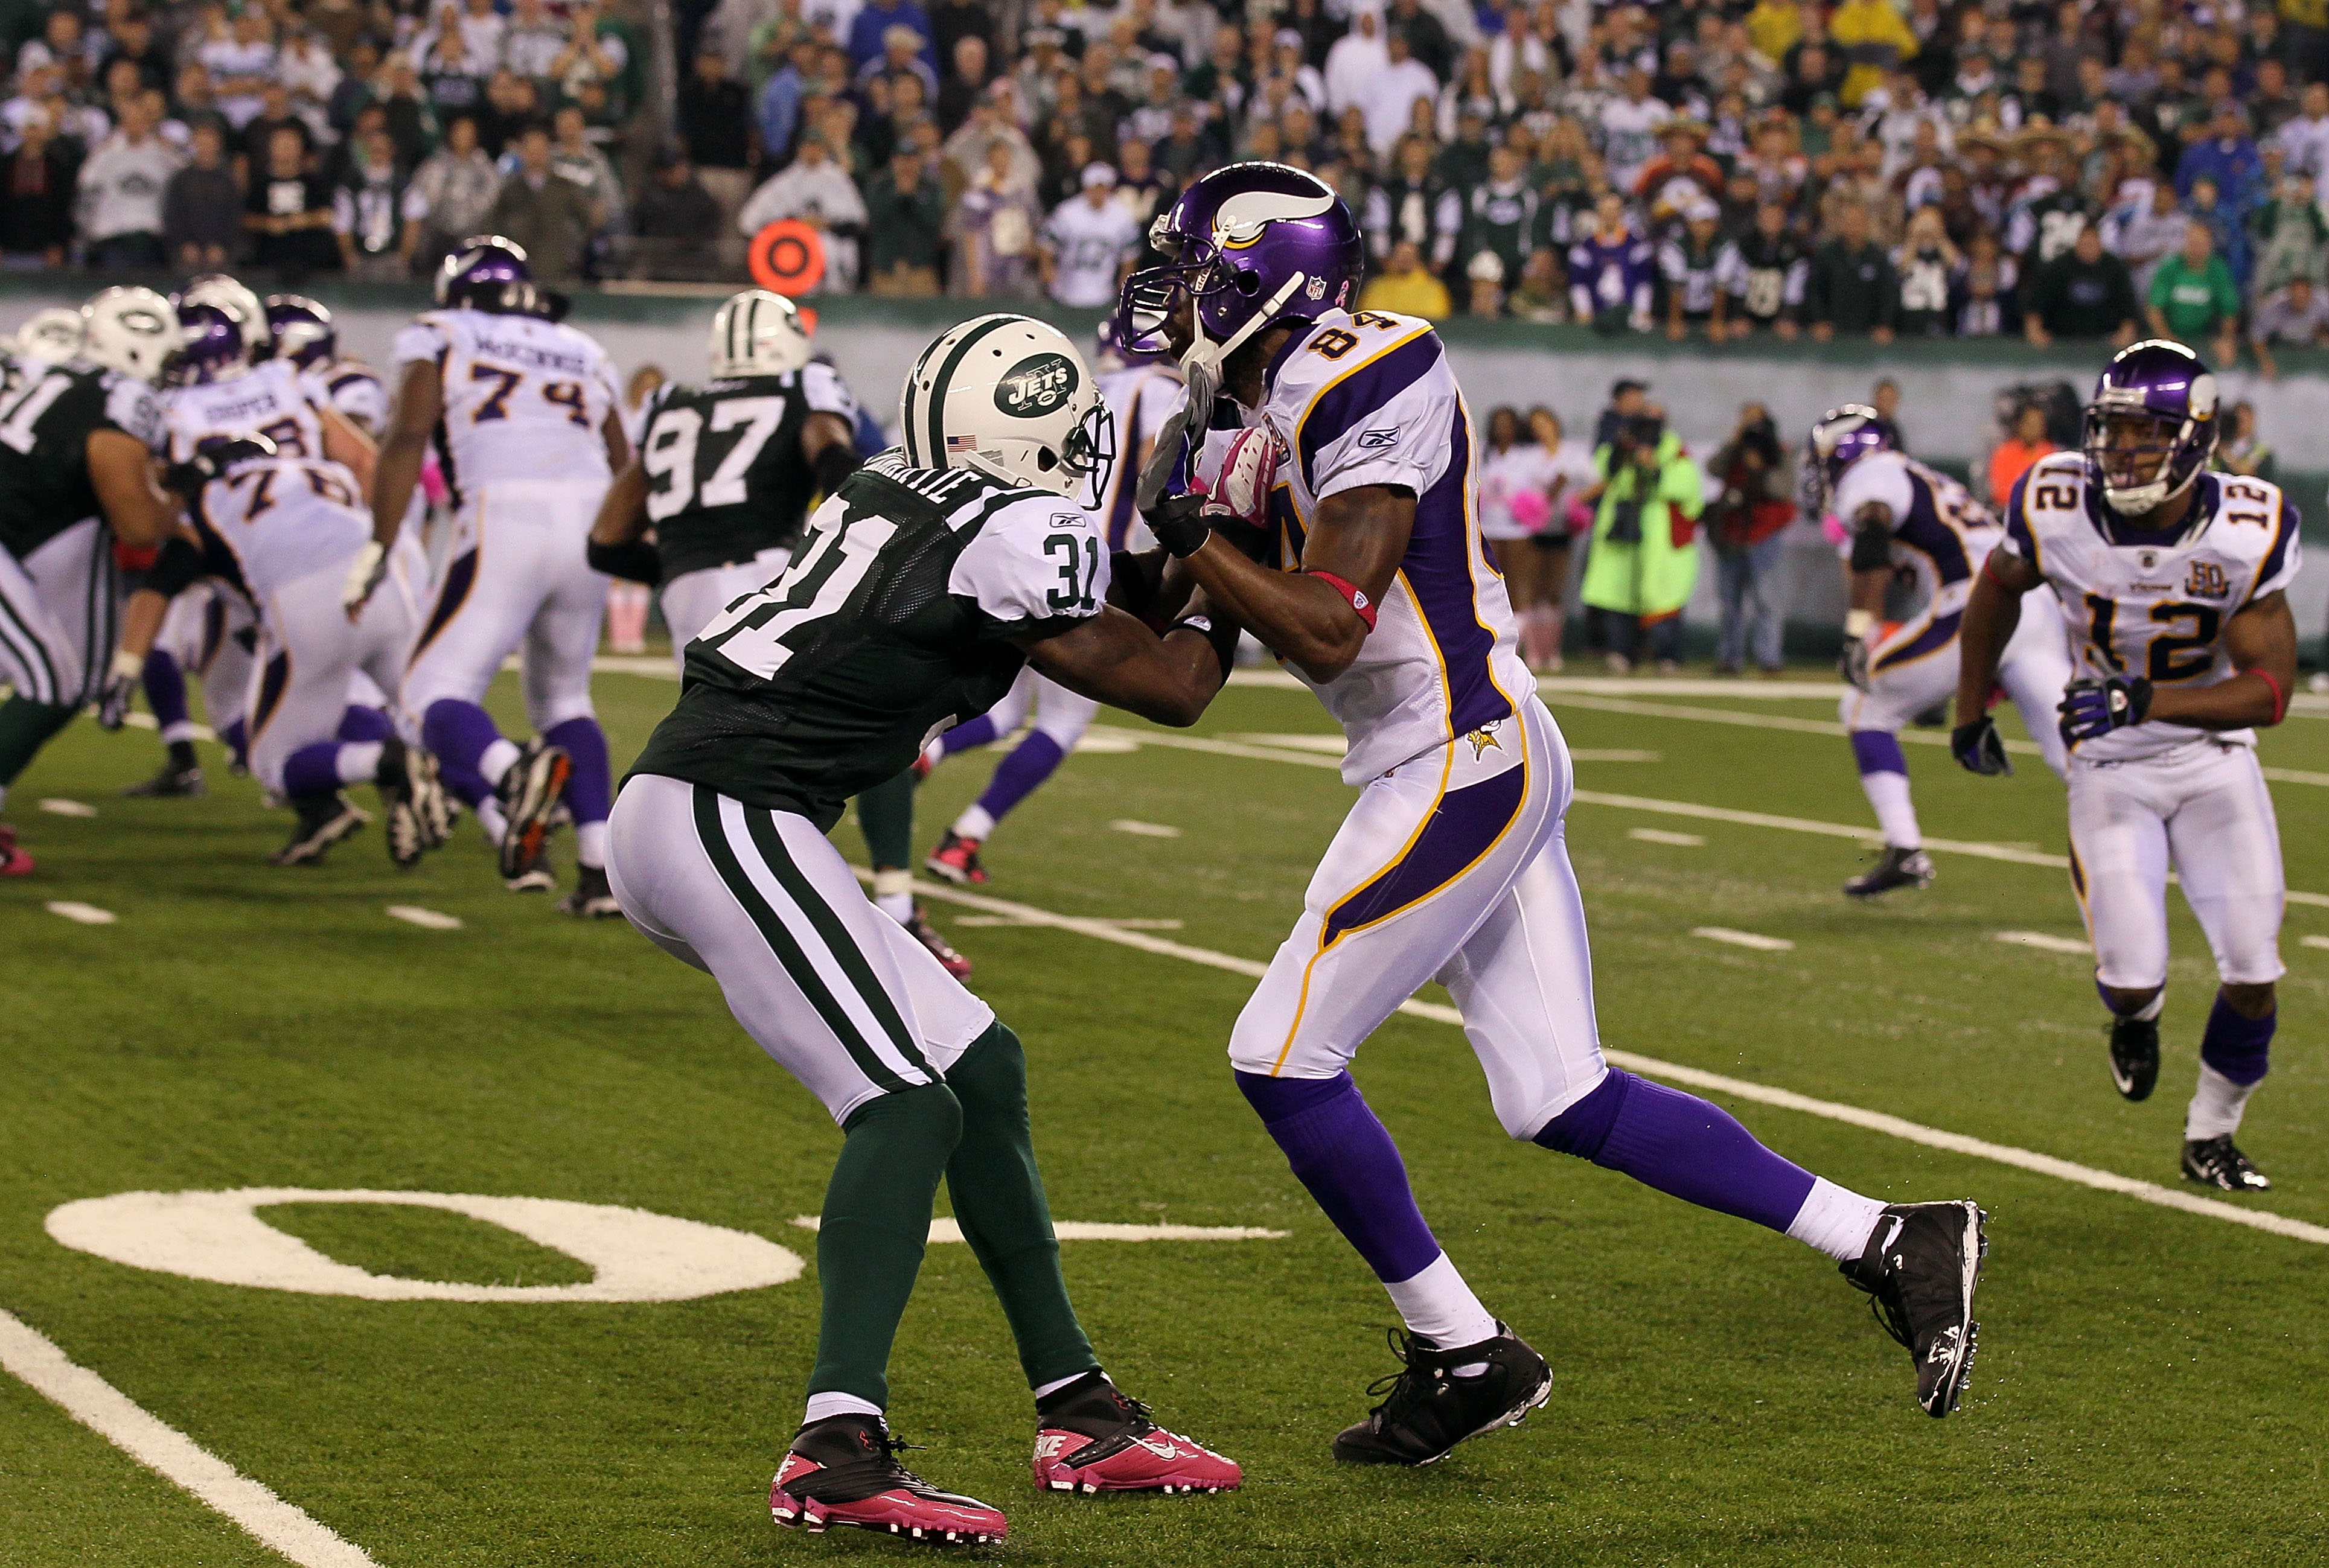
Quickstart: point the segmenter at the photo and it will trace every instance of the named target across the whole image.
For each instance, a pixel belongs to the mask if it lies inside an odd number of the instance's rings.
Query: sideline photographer
[[[1664,424],[1663,408],[1647,404],[1610,426],[1610,440],[1595,452],[1598,504],[1582,593],[1584,603],[1603,613],[1609,637],[1608,666],[1614,673],[1628,673],[1640,655],[1644,632],[1661,674],[1677,671],[1682,653],[1682,611],[1691,596],[1698,568],[1695,525],[1702,506],[1701,470]]]
[[[1782,535],[1796,512],[1786,470],[1787,459],[1773,420],[1763,404],[1743,404],[1738,427],[1711,462],[1708,472],[1715,495],[1705,512],[1706,531],[1715,554],[1721,615],[1716,674],[1739,675],[1750,652],[1757,669],[1767,675],[1781,671],[1784,610],[1777,593],[1784,549]]]

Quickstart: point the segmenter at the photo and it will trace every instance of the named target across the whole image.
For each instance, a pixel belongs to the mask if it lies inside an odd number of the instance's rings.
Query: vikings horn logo
[[[1073,361],[1056,352],[1035,354],[1015,364],[997,383],[994,402],[1000,412],[1017,418],[1038,418],[1058,409],[1076,390],[1080,381]]]
[[[1234,250],[1247,249],[1258,242],[1270,222],[1319,217],[1332,209],[1337,198],[1330,192],[1310,196],[1256,190],[1233,195],[1222,203],[1213,219],[1213,240],[1220,249]]]

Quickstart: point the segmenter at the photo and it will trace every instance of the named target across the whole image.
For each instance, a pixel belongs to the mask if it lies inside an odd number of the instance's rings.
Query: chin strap
[[[1192,308],[1195,338],[1181,360],[1187,392],[1182,404],[1159,430],[1150,459],[1140,474],[1135,494],[1136,506],[1144,512],[1153,508],[1163,497],[1174,468],[1185,455],[1193,463],[1209,428],[1227,358],[1276,317],[1307,278],[1298,270],[1234,333],[1216,344],[1206,338],[1201,313]]]

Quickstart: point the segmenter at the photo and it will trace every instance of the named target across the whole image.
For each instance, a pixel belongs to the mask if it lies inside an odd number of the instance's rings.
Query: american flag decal
[[[976,451],[977,445],[977,437],[972,435],[958,434],[948,436],[946,439],[946,449],[950,452]]]

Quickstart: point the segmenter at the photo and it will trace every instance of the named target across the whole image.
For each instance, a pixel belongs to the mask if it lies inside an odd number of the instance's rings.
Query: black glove
[[[1202,547],[1212,531],[1212,521],[1202,515],[1207,498],[1199,494],[1186,493],[1168,497],[1143,512],[1143,519],[1160,545],[1175,559],[1184,559]]]
[[[662,575],[660,556],[656,547],[641,540],[609,546],[592,540],[586,544],[586,559],[592,570],[652,587],[660,584]]]
[[[208,455],[198,453],[187,460],[168,465],[161,476],[164,488],[185,500],[190,505],[194,502],[209,482],[216,475]]]
[[[2060,732],[2068,745],[2095,738],[2117,729],[2145,722],[2154,688],[2146,678],[2116,676],[2101,681],[2089,679],[2070,682],[2058,709]]]
[[[1985,714],[1974,721],[1953,728],[1950,743],[1953,757],[1967,771],[1985,776],[2012,775],[2013,771],[2001,737],[1991,717]]]
[[[1838,662],[1839,674],[1848,684],[1863,692],[1869,690],[1871,677],[1871,651],[1868,642],[1863,638],[1846,635]]]

